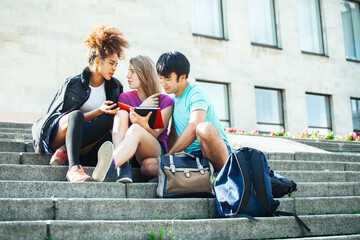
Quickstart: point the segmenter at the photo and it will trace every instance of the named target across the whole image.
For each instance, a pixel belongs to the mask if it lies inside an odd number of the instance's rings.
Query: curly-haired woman
[[[89,34],[85,42],[86,46],[89,48],[87,60],[88,60],[88,65],[81,74],[67,78],[62,86],[57,92],[48,109],[47,114],[41,118],[33,125],[32,129],[35,151],[41,153],[48,153],[55,152],[50,161],[50,165],[66,165],[68,162],[69,168],[66,177],[69,182],[81,182],[92,179],[85,172],[80,164],[80,154],[87,154],[102,138],[108,134],[112,127],[114,116],[119,109],[116,107],[118,98],[123,91],[123,87],[119,81],[112,77],[115,71],[119,60],[124,55],[124,49],[129,45],[117,28],[106,26],[96,26]],[[99,149],[98,156],[98,162],[93,175],[100,169],[109,166],[102,166],[109,164],[102,160],[106,159],[108,154],[112,154],[112,144],[107,142]]]

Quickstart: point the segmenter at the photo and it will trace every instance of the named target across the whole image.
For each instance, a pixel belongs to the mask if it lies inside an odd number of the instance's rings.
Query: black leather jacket
[[[46,115],[36,121],[32,128],[33,141],[35,152],[40,153],[50,152],[48,144],[53,128],[57,123],[61,117],[75,110],[78,110],[86,101],[89,98],[91,90],[89,86],[90,71],[87,66],[81,74],[67,78],[61,88],[57,92],[48,109]],[[123,92],[123,85],[115,78],[111,78],[109,81],[105,79],[105,85],[106,99],[117,103],[119,95]]]

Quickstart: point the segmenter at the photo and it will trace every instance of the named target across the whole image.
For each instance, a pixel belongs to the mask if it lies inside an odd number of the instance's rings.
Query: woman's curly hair
[[[88,35],[85,41],[85,45],[89,48],[88,57],[88,61],[91,66],[97,56],[101,61],[107,57],[112,54],[117,53],[118,57],[121,58],[124,56],[124,48],[128,48],[128,42],[124,38],[122,33],[118,29],[114,27],[110,27],[107,25],[95,26],[92,31]]]

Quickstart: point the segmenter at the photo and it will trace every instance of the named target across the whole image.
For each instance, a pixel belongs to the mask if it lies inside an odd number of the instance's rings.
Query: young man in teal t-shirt
[[[183,151],[195,156],[208,158],[214,167],[216,171],[220,171],[226,161],[231,150],[229,146],[226,136],[207,93],[203,88],[191,83],[187,80],[190,70],[190,64],[187,58],[181,52],[168,52],[161,55],[157,63],[157,71],[160,78],[160,82],[166,93],[169,94],[174,93],[174,101],[173,122],[171,131],[169,137],[169,152],[166,154],[173,154],[177,152]]]

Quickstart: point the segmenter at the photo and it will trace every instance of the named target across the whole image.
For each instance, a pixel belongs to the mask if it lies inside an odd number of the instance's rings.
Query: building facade
[[[82,41],[95,24],[109,24],[117,27],[123,32],[130,44],[125,57],[119,64],[115,75],[127,89],[126,77],[129,59],[140,54],[150,56],[155,62],[163,52],[177,50],[185,54],[191,63],[189,80],[203,86],[208,90],[224,127],[231,126],[248,131],[256,129],[262,132],[276,131],[284,128],[291,133],[296,133],[305,129],[318,130],[322,133],[333,131],[339,135],[360,130],[360,1],[326,0],[153,0],[89,0],[57,0],[51,1],[29,0],[0,0],[0,121],[33,122],[45,112],[56,91],[66,77],[80,73],[86,65],[86,49]]]

